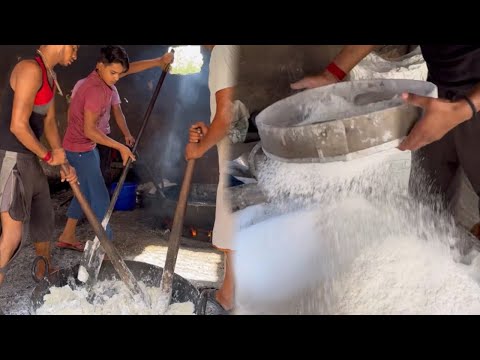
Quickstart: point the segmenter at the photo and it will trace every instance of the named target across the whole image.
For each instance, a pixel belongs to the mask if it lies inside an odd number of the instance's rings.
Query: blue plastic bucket
[[[120,211],[130,211],[135,209],[136,205],[136,196],[137,184],[130,182],[125,182],[123,185],[116,203],[114,209]],[[113,182],[110,187],[110,195],[112,196],[117,186],[117,182]]]

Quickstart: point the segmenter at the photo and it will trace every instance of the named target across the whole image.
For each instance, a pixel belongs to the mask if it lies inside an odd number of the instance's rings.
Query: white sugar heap
[[[110,280],[98,282],[95,287],[95,292],[96,296],[92,304],[87,301],[87,292],[85,287],[74,289],[67,285],[60,287],[54,287],[50,288],[50,293],[44,296],[44,303],[36,311],[36,315],[163,315],[163,308],[161,303],[155,300],[160,298],[160,288],[156,287],[147,287],[141,282],[138,283],[146,292],[152,300],[152,307],[146,307],[139,297],[132,299],[129,291],[122,281],[117,281]],[[170,305],[164,315],[194,315],[194,304],[191,302],[175,303]]]
[[[480,260],[473,250],[468,265],[454,261],[458,258],[457,245],[461,236],[451,217],[437,211],[439,204],[438,200],[430,196],[414,200],[408,195],[409,155],[395,149],[361,159],[324,164],[300,164],[276,162],[270,159],[260,166],[259,183],[269,197],[269,203],[237,213],[238,218],[235,245],[236,293],[239,313],[296,314],[480,314]],[[426,196],[431,183],[422,175],[415,179]]]

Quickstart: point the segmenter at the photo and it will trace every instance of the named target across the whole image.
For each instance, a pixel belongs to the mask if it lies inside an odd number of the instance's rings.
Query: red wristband
[[[48,161],[50,161],[52,157],[52,155],[51,151],[46,152],[48,153],[41,159],[45,162],[48,163]]]
[[[326,70],[336,77],[337,79],[341,81],[342,80],[346,77],[347,74],[341,69],[333,62],[332,62],[327,66]]]

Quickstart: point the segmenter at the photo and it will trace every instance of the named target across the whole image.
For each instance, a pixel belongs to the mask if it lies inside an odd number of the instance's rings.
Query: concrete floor
[[[114,234],[114,243],[124,259],[144,262],[163,267],[166,258],[167,244],[163,230],[153,228],[154,221],[143,209],[137,209],[131,212],[115,212],[112,217],[111,223]],[[214,249],[210,243],[201,242],[183,238],[176,265],[176,273],[185,278],[198,287],[219,287],[223,278],[223,258],[222,253]],[[0,289],[0,308],[6,314],[29,314],[29,308],[30,296],[36,284],[31,277],[30,272],[32,262],[35,256],[33,245],[28,241],[8,271],[6,279]],[[53,201],[56,213],[56,223],[55,240],[62,230],[66,220],[65,213],[69,203],[61,205],[68,198],[70,191],[63,191],[53,195]],[[74,266],[80,262],[82,253],[68,250],[53,249],[53,263],[63,268]],[[94,239],[94,234],[89,224],[85,222],[78,226],[77,237],[83,241]]]

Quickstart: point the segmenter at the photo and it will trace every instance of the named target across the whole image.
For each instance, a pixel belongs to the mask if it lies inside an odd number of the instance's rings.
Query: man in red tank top
[[[0,283],[2,282],[8,266],[13,258],[18,254],[26,236],[24,226],[28,223],[30,236],[34,244],[37,255],[43,256],[50,262],[50,243],[52,239],[54,227],[54,213],[51,201],[47,179],[40,165],[40,160],[51,166],[66,164],[66,154],[62,147],[55,117],[54,99],[56,89],[60,91],[53,68],[57,65],[67,66],[77,59],[78,45],[41,45],[35,58],[22,60],[14,67],[2,96],[2,103],[0,109],[0,208],[2,231],[0,238]],[[61,172],[62,181],[77,181],[76,171],[68,165],[68,173]],[[40,138],[44,133],[51,150],[41,143]],[[37,270],[37,276],[43,276],[45,269],[41,265]]]

